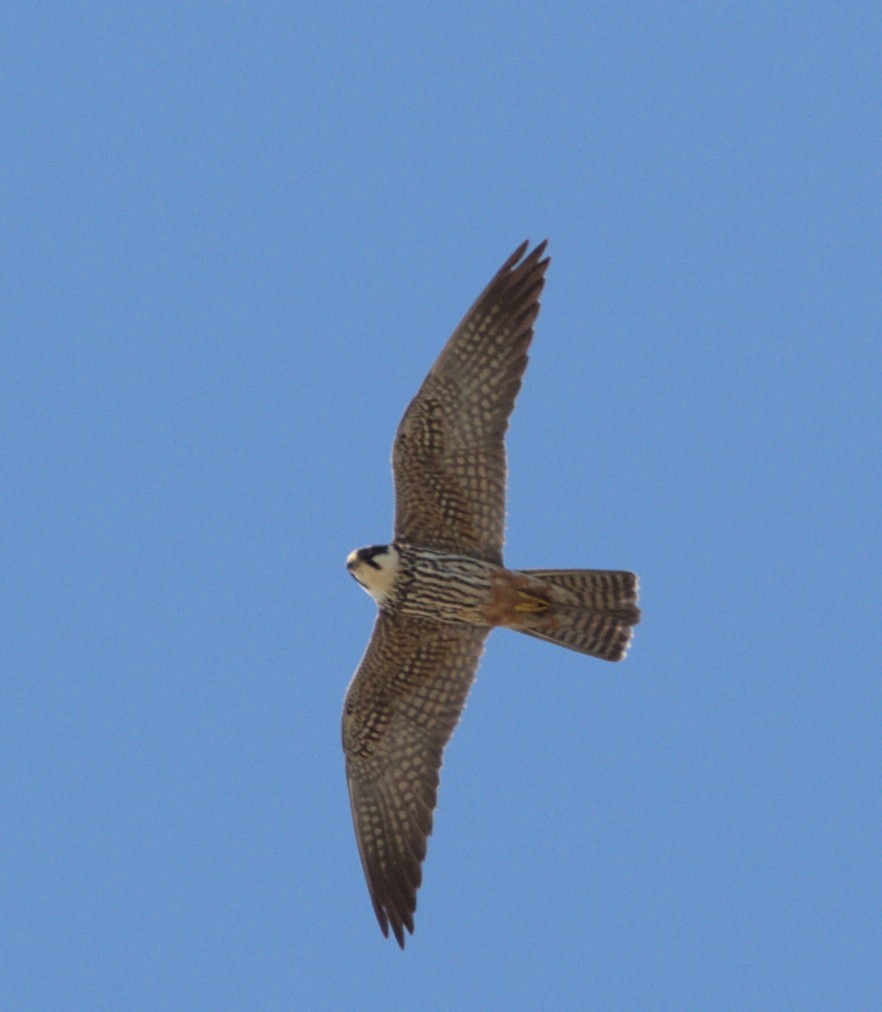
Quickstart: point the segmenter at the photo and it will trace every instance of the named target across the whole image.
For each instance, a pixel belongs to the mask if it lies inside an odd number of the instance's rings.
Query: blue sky
[[[882,17],[876,4],[479,4],[88,4],[4,5],[2,67],[2,569],[0,1005],[9,1009],[861,1008],[880,998],[880,721],[882,650],[879,615],[882,260]],[[625,664],[610,666],[505,631],[493,634],[464,718],[448,751],[414,935],[403,954],[375,926],[351,830],[339,741],[340,703],[373,624],[373,605],[344,571],[350,549],[389,538],[392,513],[388,452],[399,417],[455,323],[502,261],[524,239],[549,238],[552,262],[525,384],[509,431],[509,565],[632,568],[640,574],[645,619]]]

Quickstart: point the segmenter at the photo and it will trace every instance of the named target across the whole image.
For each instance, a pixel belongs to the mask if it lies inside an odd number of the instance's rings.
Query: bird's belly
[[[406,578],[398,584],[395,605],[402,612],[445,622],[474,624],[482,626],[504,626],[526,629],[547,621],[550,610],[560,604],[574,604],[567,592],[529,574],[511,570],[482,560],[411,549],[404,558]]]
[[[404,562],[408,578],[401,587],[397,605],[402,612],[447,622],[487,625],[486,608],[493,595],[493,580],[502,568],[486,561],[467,557],[415,551]]]

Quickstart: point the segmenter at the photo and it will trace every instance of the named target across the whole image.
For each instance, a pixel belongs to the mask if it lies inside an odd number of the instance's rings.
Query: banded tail
[[[640,611],[636,603],[638,599],[638,578],[634,573],[622,571],[586,570],[525,570],[520,572],[551,585],[556,592],[551,593],[548,608],[539,610],[517,626],[519,631],[604,660],[617,661],[625,657],[633,634],[632,627],[640,622]]]

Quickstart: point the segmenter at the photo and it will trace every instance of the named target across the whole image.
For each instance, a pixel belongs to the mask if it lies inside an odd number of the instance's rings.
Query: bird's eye
[[[388,553],[388,546],[372,546],[367,548],[360,550],[358,554],[360,560],[375,570],[380,571],[382,567],[379,563],[375,561],[375,557],[384,555]]]

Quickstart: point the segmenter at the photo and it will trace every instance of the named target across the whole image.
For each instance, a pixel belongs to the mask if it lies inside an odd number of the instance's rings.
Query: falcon
[[[395,516],[392,544],[361,548],[347,556],[347,569],[380,606],[371,639],[346,694],[342,724],[343,749],[355,835],[374,911],[384,936],[391,930],[402,949],[406,931],[413,933],[418,890],[432,826],[443,751],[460,717],[489,631],[500,625],[609,662],[623,659],[639,619],[637,578],[632,572],[597,570],[508,570],[503,564],[506,468],[504,437],[525,370],[548,263],[545,241],[528,253],[526,241],[508,258],[453,333],[402,418],[393,445]]]

